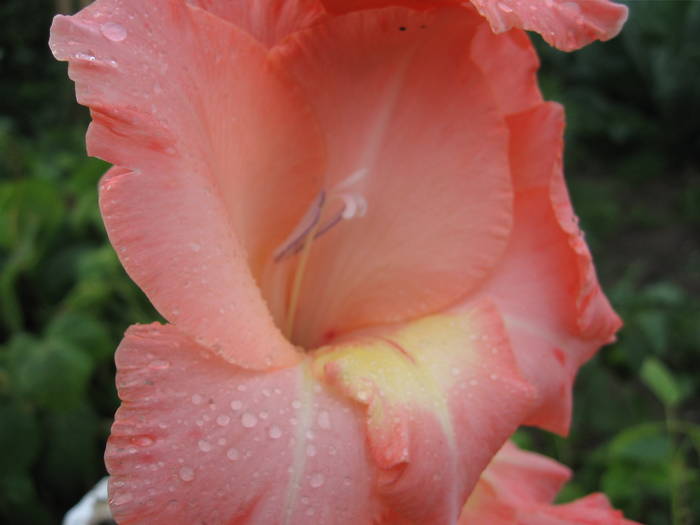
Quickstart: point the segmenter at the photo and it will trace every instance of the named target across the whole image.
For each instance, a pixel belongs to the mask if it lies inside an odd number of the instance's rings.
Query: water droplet
[[[101,25],[101,31],[104,37],[111,41],[116,42],[120,42],[124,40],[127,36],[127,31],[124,27],[117,23],[112,22],[108,22]]]
[[[319,473],[315,473],[311,476],[310,481],[310,486],[314,488],[318,488],[322,486],[323,485],[325,480],[323,474]]]
[[[118,505],[123,505],[132,501],[133,497],[131,493],[125,493],[123,494],[117,494],[110,502],[114,505],[120,506]]]
[[[78,52],[74,55],[76,59],[83,60],[91,62],[94,62],[97,58],[91,53]]]
[[[179,477],[184,481],[188,482],[193,480],[195,476],[194,474],[194,470],[192,468],[188,467],[182,467],[179,471]]]
[[[139,446],[146,447],[151,445],[155,442],[154,441],[153,439],[147,436],[141,436],[133,438],[132,437],[132,442],[137,445]]]
[[[230,403],[230,405],[232,410],[237,411],[241,409],[243,405],[243,403],[242,402],[238,400],[235,400]]]
[[[302,403],[298,400],[294,400],[293,402],[292,400],[292,406],[294,409],[298,409],[301,408]]]
[[[320,428],[325,429],[329,429],[331,428],[331,424],[330,417],[328,412],[324,410],[319,413],[317,420],[317,422]]]
[[[230,448],[227,452],[226,454],[229,459],[233,461],[235,461],[239,459],[239,454],[238,450],[234,448]]]
[[[163,370],[169,368],[170,364],[168,361],[164,360],[155,360],[148,364],[149,368],[156,370]]]
[[[246,428],[251,428],[255,426],[256,425],[258,421],[257,417],[253,414],[247,412],[242,415],[241,420],[241,424]]]
[[[510,13],[514,10],[511,7],[506,4],[502,2],[498,2],[497,6],[498,6],[499,9],[505,13]]]
[[[212,445],[208,442],[204,440],[199,440],[198,445],[199,449],[203,452],[207,452],[211,451],[212,447]]]
[[[263,411],[259,413],[259,417],[264,420],[268,418],[268,413],[264,411]]]
[[[246,391],[246,386],[244,385],[238,385],[237,388],[238,391],[242,391],[240,392]]]
[[[200,405],[204,400],[202,396],[198,394],[194,394],[191,398],[192,403],[196,405]]]
[[[230,417],[226,415],[219,415],[216,420],[217,424],[221,426],[225,426],[229,424],[230,420]]]
[[[306,452],[307,456],[312,457],[316,455],[317,451],[316,447],[312,444],[309,444],[306,448]]]
[[[315,514],[315,510],[313,507],[309,507],[306,511],[305,514],[309,516],[313,516]]]
[[[196,252],[200,251],[201,247],[198,243],[190,243],[190,247],[192,251]]]
[[[281,437],[282,433],[281,429],[277,426],[272,426],[269,430],[269,436],[273,439],[277,439]]]
[[[352,481],[350,477],[344,477],[343,482],[345,486],[350,486],[352,482]]]
[[[469,382],[469,383],[471,386],[475,386],[478,385],[478,381],[475,379],[471,379]]]

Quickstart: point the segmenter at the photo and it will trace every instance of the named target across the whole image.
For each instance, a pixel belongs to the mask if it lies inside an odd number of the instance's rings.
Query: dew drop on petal
[[[317,419],[318,425],[320,428],[325,429],[329,429],[331,428],[331,424],[330,417],[328,412],[324,410],[320,412]]]
[[[195,476],[194,474],[194,470],[192,468],[188,467],[182,467],[179,471],[179,477],[184,481],[188,482],[193,480]]]
[[[132,501],[133,497],[131,493],[126,493],[122,494],[119,494],[115,496],[111,502],[112,504],[116,506],[123,505]]]
[[[226,454],[229,459],[233,461],[234,461],[238,460],[240,456],[238,450],[234,448],[230,448],[227,452]]]
[[[212,447],[212,445],[208,442],[204,440],[199,440],[198,445],[199,449],[203,452],[207,452],[211,451]]]
[[[230,417],[226,415],[219,415],[216,420],[217,424],[221,426],[225,426],[229,424],[230,420]]]
[[[191,400],[193,404],[197,405],[201,404],[204,400],[202,396],[198,394],[194,394],[193,396],[192,394]]]
[[[117,23],[113,22],[108,22],[101,25],[101,31],[104,37],[111,41],[116,42],[120,42],[126,39],[127,35],[127,31],[124,27]]]
[[[153,360],[155,361],[150,362],[148,366],[152,369],[155,370],[165,370],[165,369],[169,368],[170,364],[168,361],[164,360]]]
[[[317,451],[316,447],[312,444],[309,444],[306,448],[306,452],[307,456],[312,457],[316,455]]]
[[[321,487],[324,483],[324,478],[323,474],[319,473],[315,473],[311,475],[310,482],[309,482],[311,487],[316,488],[317,488]]]
[[[281,429],[277,426],[272,426],[269,430],[269,436],[273,439],[277,439],[281,437],[282,433]]]
[[[241,417],[241,424],[246,428],[254,428],[258,421],[257,417],[253,414],[246,412]]]
[[[232,410],[237,411],[241,409],[243,405],[243,403],[242,402],[238,400],[235,400],[230,403],[230,405]]]

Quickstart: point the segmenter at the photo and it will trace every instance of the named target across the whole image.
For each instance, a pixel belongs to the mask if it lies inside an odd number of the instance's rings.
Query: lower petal
[[[118,410],[105,456],[110,476],[110,504],[118,522],[154,525],[179,523],[276,524],[312,523],[353,525],[371,522],[377,511],[373,506],[376,499],[372,497],[373,473],[367,456],[360,409],[324,390],[311,378],[307,364],[268,373],[256,373],[239,369],[191,341],[169,324],[130,327],[117,352],[117,379],[122,405]]]
[[[483,302],[465,313],[438,315],[424,318],[397,329],[367,335],[365,339],[322,349],[314,364],[315,375],[367,408],[368,439],[372,458],[380,470],[378,492],[398,516],[413,523],[450,524],[455,522],[463,503],[486,464],[531,408],[532,389],[519,375],[499,314],[489,302]]]
[[[459,525],[632,525],[636,523],[625,519],[622,513],[613,509],[603,494],[594,494],[565,505],[555,505],[551,503],[562,486],[570,476],[569,469],[544,456],[521,450],[508,442],[497,454],[484,472],[464,508],[459,520]]]

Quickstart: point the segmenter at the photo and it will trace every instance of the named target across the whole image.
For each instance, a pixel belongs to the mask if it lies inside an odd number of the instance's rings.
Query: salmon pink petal
[[[378,492],[395,515],[386,523],[428,523],[436,525],[455,523],[462,505],[486,464],[530,409],[532,390],[522,379],[513,358],[501,318],[492,304],[484,302],[463,313],[430,316],[397,328],[368,333],[365,337],[319,350],[313,366],[315,374],[340,392],[366,407],[368,440],[371,456],[380,470]]]
[[[550,44],[565,51],[575,50],[588,44],[595,40],[609,40],[618,34],[627,18],[627,9],[625,5],[605,0],[471,0],[471,2],[483,16],[487,18],[494,33],[502,33],[514,27],[537,32]],[[342,13],[354,10],[399,5],[420,9],[457,4],[470,5],[467,1],[451,0],[321,0],[330,12]]]
[[[186,0],[191,4],[206,10],[230,22],[249,33],[266,46],[271,47],[280,42],[289,35],[297,31],[311,26],[326,13],[320,0]]]
[[[476,32],[471,47],[471,58],[481,69],[489,80],[490,87],[502,112],[508,114],[521,112],[541,104],[543,100],[539,88],[536,74],[540,64],[538,56],[527,34],[521,30],[513,29],[503,34],[495,35],[486,24],[481,24]]]
[[[446,6],[458,4],[461,0],[322,0],[323,4],[330,13],[345,13],[357,10],[391,6],[403,6],[418,9],[426,9],[437,6]]]
[[[307,364],[276,371],[252,372],[238,368],[190,340],[171,325],[155,325],[130,327],[117,352],[117,382],[122,403],[117,413],[105,455],[110,479],[110,504],[118,523],[158,525],[186,523],[268,524],[315,523],[351,525],[371,523],[377,508],[372,492],[374,474],[366,450],[360,408],[325,390],[310,376]]]
[[[595,494],[565,505],[551,505],[557,493],[570,476],[569,469],[546,457],[519,449],[509,442],[495,456],[482,475],[475,489],[464,507],[458,525],[479,525],[488,523],[490,525],[634,525],[634,522],[624,519],[622,513],[613,509],[603,494]]]
[[[584,46],[596,40],[609,40],[618,34],[627,18],[628,11],[625,5],[604,0],[470,0],[488,20],[494,32],[500,33],[515,27],[537,32],[550,44],[564,51],[571,51]]]
[[[507,129],[487,79],[467,51],[482,21],[476,13],[459,8],[422,12],[394,8],[356,12],[324,21],[308,31],[296,34],[273,52],[281,65],[293,72],[313,106],[326,136],[329,162],[326,183],[327,209],[342,208],[352,218],[342,221],[316,240],[312,248],[299,305],[299,339],[310,347],[325,342],[324,337],[360,327],[415,318],[444,309],[475,288],[482,281],[502,255],[510,232],[512,193],[507,153]]]
[[[74,17],[56,17],[52,30],[51,48],[59,59],[70,61],[69,75],[75,80],[79,102],[90,107],[93,118],[87,140],[89,152],[117,165],[102,181],[100,203],[109,236],[130,276],[142,287],[159,311],[190,335],[233,361],[249,367],[280,366],[294,362],[296,354],[277,331],[255,282],[271,252],[288,234],[317,192],[323,165],[323,146],[312,115],[292,83],[269,66],[266,49],[245,32],[203,10],[175,1],[100,0]]]
[[[563,434],[568,431],[571,414],[571,389],[576,371],[600,346],[611,341],[621,322],[605,298],[597,281],[591,258],[575,219],[564,186],[561,170],[563,113],[559,105],[547,103],[508,118],[511,131],[511,154],[515,191],[515,216],[513,233],[505,256],[491,279],[480,292],[494,298],[503,313],[519,366],[530,382],[537,387],[539,396],[537,408],[526,422]]]

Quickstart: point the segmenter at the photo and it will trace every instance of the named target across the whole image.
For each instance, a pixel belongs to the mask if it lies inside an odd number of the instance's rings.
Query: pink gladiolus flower
[[[604,494],[594,494],[567,504],[555,505],[551,503],[562,486],[571,476],[569,469],[546,457],[519,449],[509,441],[496,455],[485,471],[464,508],[458,525],[484,524],[495,525],[640,525],[625,519],[622,513],[613,509]]]
[[[537,32],[550,44],[564,51],[571,51],[582,47],[596,40],[609,40],[619,33],[627,18],[628,11],[625,5],[614,3],[608,0],[469,0],[488,21],[495,33],[502,33],[515,27]],[[467,4],[466,0],[320,0],[331,12],[342,13],[354,10],[393,5],[402,5],[420,9],[442,6]]]
[[[621,324],[598,286],[590,255],[570,205],[561,172],[563,114],[559,105],[543,102],[535,81],[537,59],[526,35],[518,29],[496,36],[473,8],[460,6],[421,11],[400,7],[330,16],[311,1],[99,0],[76,16],[55,18],[50,45],[58,59],[69,61],[79,102],[90,107],[93,120],[87,135],[88,152],[114,164],[100,184],[100,204],[108,234],[126,270],[171,324],[131,327],[116,354],[121,402],[106,454],[113,512],[118,522],[157,524],[224,523],[453,524],[491,457],[522,422],[566,434],[570,419],[572,382],[578,367],[613,336]]]

